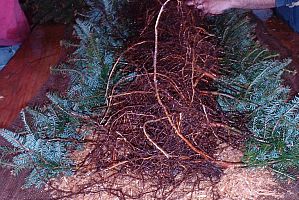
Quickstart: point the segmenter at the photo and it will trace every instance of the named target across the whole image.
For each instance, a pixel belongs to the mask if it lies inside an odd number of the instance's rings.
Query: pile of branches
[[[218,75],[220,51],[217,46],[217,39],[205,29],[203,18],[197,13],[176,2],[167,2],[161,6],[158,2],[147,9],[146,15],[139,18],[144,26],[140,29],[139,36],[119,57],[111,70],[108,81],[112,87],[106,93],[108,107],[105,112],[104,117],[97,118],[98,125],[93,129],[92,149],[80,164],[79,171],[91,171],[95,174],[107,174],[86,183],[78,193],[99,192],[105,190],[121,198],[139,199],[144,195],[150,193],[154,199],[163,199],[170,195],[176,187],[190,178],[197,177],[193,184],[198,186],[201,180],[218,180],[224,168],[237,166],[241,164],[219,160],[213,156],[219,151],[219,145],[224,143],[236,147],[243,143],[245,130],[237,130],[234,126],[242,127],[240,119],[236,120],[223,114],[220,110],[216,100],[217,93],[213,84]],[[145,183],[150,183],[150,187],[133,194],[123,189],[113,181],[119,177],[130,177]],[[117,68],[119,64],[127,66],[120,70],[127,73],[131,75],[121,78],[115,84],[111,79],[117,75]],[[95,185],[101,185],[96,192]]]

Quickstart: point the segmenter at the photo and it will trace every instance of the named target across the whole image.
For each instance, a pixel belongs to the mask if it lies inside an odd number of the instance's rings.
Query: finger
[[[185,2],[187,3],[186,4],[189,6],[195,6],[203,3],[203,0],[189,0]]]
[[[196,6],[196,9],[200,10],[204,10],[204,8],[203,4],[200,4]]]
[[[194,6],[195,5],[195,1],[193,0],[188,0],[187,2],[186,0],[186,5],[190,6]]]

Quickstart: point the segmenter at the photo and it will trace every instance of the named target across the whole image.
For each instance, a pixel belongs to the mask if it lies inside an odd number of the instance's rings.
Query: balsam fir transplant
[[[131,0],[90,0],[40,1],[36,0],[8,1],[0,0],[0,102],[0,181],[3,186],[0,190],[0,200],[42,199],[85,200],[258,200],[266,199],[289,200],[299,200],[299,79],[297,73],[299,67],[297,22],[299,18],[296,14],[297,2],[269,1],[262,3],[258,1],[194,0]],[[293,15],[291,20],[287,17]]]

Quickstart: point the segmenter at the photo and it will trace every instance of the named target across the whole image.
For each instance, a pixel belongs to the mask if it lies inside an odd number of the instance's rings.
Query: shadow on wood
[[[299,50],[298,46],[299,44],[299,33],[294,32],[287,24],[277,17],[275,16],[266,22],[257,21],[257,36],[260,42],[268,48],[276,52],[280,53],[280,58],[291,58],[292,60],[291,67],[298,72],[299,72]],[[298,73],[296,74],[290,74],[285,77],[288,85],[292,86],[292,94],[296,96],[299,91],[299,73]]]

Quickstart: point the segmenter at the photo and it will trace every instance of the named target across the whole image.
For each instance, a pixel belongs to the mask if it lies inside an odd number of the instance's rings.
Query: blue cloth
[[[295,5],[295,3],[299,1],[299,0],[276,0],[276,7],[281,7],[286,6],[291,7]]]
[[[13,56],[19,48],[21,46],[19,45],[13,45],[15,46],[1,47],[0,48],[0,70],[2,70],[8,62]]]
[[[299,0],[276,0],[276,11],[279,16],[290,25],[290,26],[294,31],[299,32]]]

